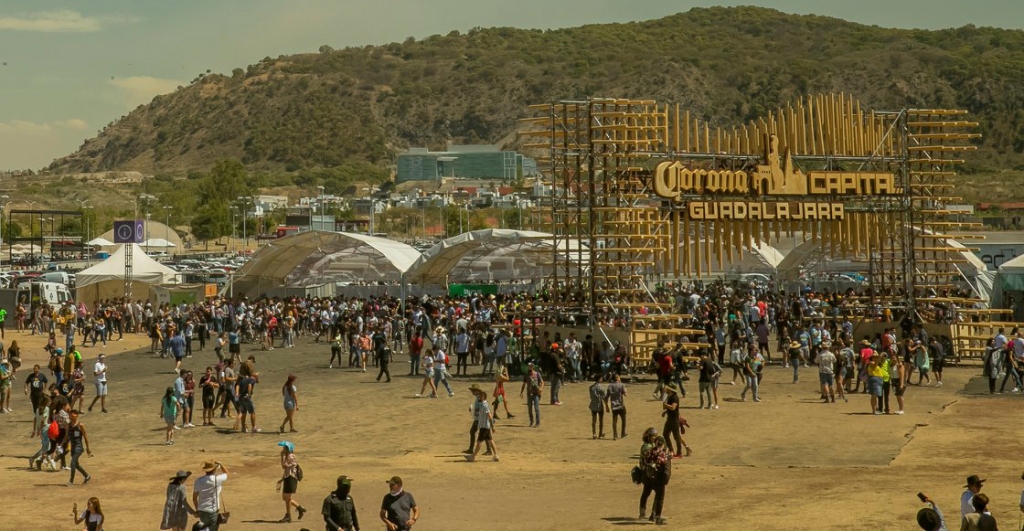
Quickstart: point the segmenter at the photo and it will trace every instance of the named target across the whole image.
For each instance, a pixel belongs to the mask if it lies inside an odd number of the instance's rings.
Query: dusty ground
[[[235,530],[324,528],[317,511],[339,474],[356,477],[353,493],[365,530],[382,528],[376,516],[388,476],[401,475],[421,506],[422,517],[416,528],[424,531],[612,529],[650,524],[635,520],[640,489],[627,480],[644,428],[661,425],[658,403],[651,399],[652,384],[629,386],[629,439],[591,441],[585,384],[568,385],[562,392],[563,407],[542,405],[543,428],[529,430],[518,384],[509,387],[515,419],[501,421],[495,435],[502,461],[466,463],[459,452],[467,446],[469,379],[457,379],[455,398],[415,399],[421,380],[407,377],[408,364],[395,363],[393,384],[374,383],[374,374],[327,368],[328,348],[301,337],[297,348],[256,354],[263,381],[255,396],[262,435],[228,433],[224,419],[216,427],[181,430],[173,447],[163,446],[163,424],[157,416],[160,394],[173,380],[170,362],[149,354],[141,337],[108,346],[111,388],[110,413],[84,416],[95,456],[83,462],[95,479],[87,486],[66,487],[67,472],[28,472],[26,457],[38,448],[37,440],[29,438],[29,407],[20,382],[15,387],[15,413],[0,416],[0,498],[6,501],[0,530],[74,529],[69,515],[72,503],[98,496],[108,517],[107,530],[158,529],[167,478],[180,468],[200,473],[199,464],[208,458],[223,461],[232,473],[224,493]],[[955,523],[963,480],[974,472],[988,479],[984,491],[991,497],[993,513],[1007,529],[1016,526],[1020,488],[1019,429],[1015,421],[1021,395],[989,396],[977,368],[948,369],[944,388],[909,388],[906,416],[870,416],[864,395],[833,405],[818,404],[815,372],[804,370],[801,384],[792,385],[789,370],[771,367],[762,388],[763,404],[736,402],[741,388],[725,385],[720,411],[696,410],[696,386],[684,403],[691,428],[686,438],[695,456],[677,461],[664,513],[674,529],[916,529],[917,491],[931,495]],[[276,524],[284,509],[273,487],[279,475],[276,427],[283,416],[279,389],[289,371],[297,374],[301,408],[297,416],[299,433],[290,435],[306,474],[296,498],[311,510],[302,523]],[[8,332],[29,348],[26,364],[42,359],[41,342]],[[186,365],[198,371],[216,360],[209,349]],[[89,366],[101,348],[84,349]]]

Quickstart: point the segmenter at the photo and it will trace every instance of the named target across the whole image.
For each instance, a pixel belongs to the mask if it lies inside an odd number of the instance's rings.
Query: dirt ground
[[[500,420],[495,436],[502,462],[465,462],[460,452],[468,445],[470,382],[493,385],[475,377],[454,380],[455,398],[414,398],[422,380],[410,377],[404,356],[393,367],[393,383],[375,383],[376,373],[327,368],[330,347],[300,337],[297,348],[260,352],[256,346],[243,345],[243,354],[255,353],[262,379],[255,399],[261,435],[226,432],[232,421],[218,419],[218,427],[180,430],[172,447],[163,446],[163,424],[157,415],[161,393],[174,379],[171,362],[148,353],[148,340],[139,336],[109,346],[83,349],[88,368],[101,350],[109,354],[110,414],[91,413],[83,417],[95,456],[82,462],[94,478],[88,486],[67,487],[68,472],[27,471],[27,459],[39,446],[31,438],[28,398],[22,394],[24,371],[14,387],[14,412],[0,417],[0,498],[6,501],[0,530],[74,530],[70,514],[73,501],[83,508],[89,496],[100,498],[110,531],[158,529],[167,479],[181,468],[199,474],[203,460],[221,460],[231,471],[223,498],[233,515],[228,530],[323,530],[319,507],[340,473],[355,477],[353,492],[364,530],[384,528],[377,516],[386,478],[400,474],[421,508],[421,531],[612,529],[651,525],[637,520],[639,489],[628,481],[644,428],[663,425],[650,383],[628,385],[629,439],[591,440],[586,384],[570,384],[562,392],[563,406],[542,405],[542,428],[530,430],[518,383],[508,387],[514,420]],[[1014,422],[1023,396],[1012,394],[991,397],[977,367],[947,368],[944,387],[911,387],[907,393],[907,415],[870,416],[866,395],[832,405],[819,404],[815,369],[801,369],[801,384],[791,384],[791,370],[771,366],[762,385],[763,403],[738,402],[741,386],[723,385],[721,410],[696,410],[696,383],[683,403],[691,427],[686,436],[694,456],[676,461],[663,512],[671,529],[915,529],[919,490],[935,499],[957,529],[959,495],[967,475],[982,475],[995,517],[1009,530],[1018,521],[1021,467],[1019,456],[1021,429]],[[278,525],[284,507],[273,487],[280,474],[277,441],[293,440],[306,475],[295,497],[311,511],[302,522]],[[283,416],[280,388],[289,372],[299,375],[298,433],[283,437],[274,433]],[[41,339],[7,331],[7,342],[17,338],[26,349],[26,368],[44,359]],[[198,372],[216,361],[210,348],[185,364]]]

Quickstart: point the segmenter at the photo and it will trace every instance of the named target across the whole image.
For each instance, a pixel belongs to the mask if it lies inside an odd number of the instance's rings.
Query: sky
[[[63,0],[1,0],[0,5],[0,170],[38,169],[71,152],[107,124],[160,94],[172,92],[207,70],[225,74],[266,57],[316,51],[323,43],[335,48],[383,44],[478,27],[505,26],[540,29],[652,19],[711,5],[759,5],[790,13],[832,16],[860,23],[891,27],[937,29],[967,25],[1024,29],[1024,13],[1015,0],[792,0],[725,2],[674,0],[377,0]]]

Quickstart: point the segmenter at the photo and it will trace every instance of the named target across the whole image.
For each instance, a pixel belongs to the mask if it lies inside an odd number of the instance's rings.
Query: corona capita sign
[[[767,199],[761,201],[693,200],[687,201],[687,213],[690,220],[843,220],[845,215],[844,204],[840,202],[807,200],[817,196],[888,196],[901,195],[904,191],[896,185],[893,173],[829,171],[812,171],[806,174],[795,168],[788,149],[782,161],[778,152],[778,138],[772,135],[767,143],[766,164],[759,165],[755,171],[691,168],[678,161],[666,161],[659,164],[652,175],[655,195],[679,203],[685,202],[687,196],[730,196],[755,194]],[[800,197],[800,201],[786,201],[787,196],[791,198]]]

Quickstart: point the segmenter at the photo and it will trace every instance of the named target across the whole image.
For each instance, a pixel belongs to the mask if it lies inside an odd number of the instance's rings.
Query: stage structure
[[[530,106],[531,116],[520,123],[525,148],[538,150],[552,185],[549,226],[542,228],[556,235],[554,249],[575,249],[552,257],[565,265],[554,269],[554,308],[566,312],[630,314],[634,354],[642,360],[660,340],[673,341],[685,336],[691,341],[703,331],[686,329],[671,302],[658,300],[650,288],[653,282],[706,277],[716,262],[741,257],[760,242],[770,243],[784,235],[820,242],[814,260],[843,258],[863,262],[871,284],[856,310],[867,316],[884,305],[893,309],[896,322],[907,315],[928,322],[952,307],[967,308],[980,301],[974,294],[961,291],[962,248],[948,243],[948,231],[970,227],[944,206],[956,202],[950,180],[963,152],[975,149],[977,123],[966,120],[965,111],[936,109],[868,110],[848,94],[829,94],[806,97],[741,127],[716,127],[685,110],[648,100],[594,98]]]

